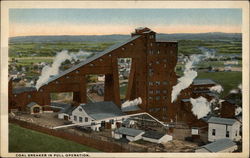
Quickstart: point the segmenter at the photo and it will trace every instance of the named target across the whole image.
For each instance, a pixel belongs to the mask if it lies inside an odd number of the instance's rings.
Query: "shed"
[[[141,139],[143,134],[146,133],[142,130],[140,130],[132,128],[121,127],[117,129],[116,129],[113,134],[113,137],[116,139],[126,138],[127,139],[130,141],[135,141]]]
[[[171,135],[166,134],[157,132],[158,131],[146,131],[142,136],[142,138],[143,140],[155,143],[164,143],[172,140],[173,139]]]
[[[231,140],[226,138],[227,139],[220,139],[214,142],[203,146],[195,151],[196,152],[211,152],[215,153],[219,152],[226,153],[230,153],[236,150],[237,150],[238,147],[237,147],[236,143]]]
[[[41,113],[42,113],[42,107],[35,102],[30,102],[30,103],[26,105],[27,109],[28,110],[30,114]]]
[[[208,133],[208,140],[211,141],[215,141],[219,139],[228,138],[232,140],[238,141],[241,139],[240,132],[240,127],[241,125],[239,121],[235,119],[223,118],[216,117],[213,117],[209,118],[207,122],[208,122],[208,128],[209,126]]]

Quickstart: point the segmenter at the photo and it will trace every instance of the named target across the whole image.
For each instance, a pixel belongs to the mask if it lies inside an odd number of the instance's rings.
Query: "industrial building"
[[[185,110],[181,104],[181,100],[194,96],[196,97],[203,95],[210,98],[212,95],[207,88],[216,85],[212,80],[195,80],[191,86],[185,90],[183,90],[177,100],[172,103],[171,98],[172,87],[177,84],[177,76],[175,72],[175,67],[177,62],[178,42],[156,41],[156,33],[148,28],[142,28],[137,28],[131,35],[130,39],[122,43],[117,44],[104,51],[97,54],[55,76],[53,76],[37,90],[33,88],[13,89],[12,84],[12,80],[9,81],[9,109],[17,109],[21,110],[25,109],[27,104],[34,102],[41,106],[45,106],[47,107],[51,105],[51,93],[56,93],[73,92],[73,101],[76,106],[88,103],[87,94],[87,75],[105,75],[104,88],[104,101],[113,101],[116,105],[121,106],[119,78],[119,63],[120,59],[131,60],[131,67],[128,79],[128,87],[126,93],[126,100],[133,100],[140,97],[142,102],[139,106],[140,111],[135,111],[132,113],[142,112],[146,112],[160,120],[165,122],[169,122],[176,119],[190,122],[192,123],[198,120],[196,118],[189,110]],[[184,111],[186,115],[182,115]]]

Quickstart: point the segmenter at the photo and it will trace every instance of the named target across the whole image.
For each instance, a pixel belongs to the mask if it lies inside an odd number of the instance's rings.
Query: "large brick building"
[[[178,50],[177,42],[156,41],[156,33],[148,28],[138,28],[131,34],[131,38],[123,43],[118,44],[84,61],[79,64],[74,66],[62,73],[49,79],[49,81],[43,85],[36,91],[22,93],[14,94],[10,103],[14,105],[24,106],[31,101],[34,101],[41,105],[50,105],[50,93],[73,92],[73,101],[80,103],[87,103],[86,88],[86,76],[92,74],[101,74],[105,75],[105,88],[104,101],[112,101],[118,105],[121,105],[119,88],[118,63],[118,58],[131,58],[132,61],[126,97],[127,100],[131,100],[136,98],[141,97],[142,101],[140,108],[145,111],[162,120],[168,120],[173,117],[177,106],[173,106],[171,102],[171,94],[172,88],[176,83],[175,67],[177,62],[177,48]]]

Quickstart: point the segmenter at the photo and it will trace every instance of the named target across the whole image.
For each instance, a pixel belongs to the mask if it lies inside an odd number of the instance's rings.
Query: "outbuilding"
[[[143,140],[155,143],[165,143],[172,140],[173,139],[171,135],[166,134],[157,132],[158,131],[146,131],[142,136],[142,138]]]
[[[42,107],[35,102],[30,102],[30,103],[26,105],[27,109],[30,114],[42,113]]]
[[[116,139],[126,138],[127,139],[130,141],[135,141],[141,139],[143,134],[145,133],[145,131],[137,129],[131,128],[121,127],[117,129],[113,132],[113,137]]]
[[[194,151],[198,153],[202,152],[206,152],[219,153],[217,152],[226,153],[230,153],[236,150],[237,150],[238,147],[237,147],[236,143],[231,140],[227,138],[223,139],[220,139],[212,143],[208,144],[205,145],[200,147],[200,148]]]
[[[227,138],[232,139],[230,140],[238,141],[241,139],[240,132],[240,127],[241,125],[239,121],[235,119],[223,118],[216,117],[212,117],[208,119],[208,141],[212,142],[220,139]]]

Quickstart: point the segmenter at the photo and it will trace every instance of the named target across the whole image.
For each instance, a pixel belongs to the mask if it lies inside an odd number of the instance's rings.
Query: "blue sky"
[[[109,33],[106,28],[110,30],[114,27],[115,33],[127,34],[126,28],[130,28],[129,31],[134,27],[145,26],[157,29],[158,26],[161,33],[168,33],[170,29],[173,31],[169,33],[178,33],[184,33],[187,27],[186,33],[192,31],[191,27],[193,26],[193,33],[195,30],[202,32],[206,32],[207,27],[215,29],[214,32],[224,32],[226,27],[229,32],[240,32],[242,21],[242,16],[241,9],[10,9],[9,15],[10,25],[10,33],[17,36],[25,33],[25,27],[26,29],[26,34],[30,34],[39,33],[39,29],[41,34],[53,34],[53,29],[56,35],[60,33],[56,28],[62,31],[61,34],[70,34],[72,28],[72,34],[79,33],[85,35],[84,30],[80,31],[81,28],[89,30],[85,33],[90,35],[92,29],[92,34],[107,34]],[[101,28],[96,33],[93,29],[97,28],[97,26]],[[121,27],[121,31],[117,31],[117,27]],[[68,25],[69,31],[65,30]],[[212,30],[208,29],[207,33]],[[175,25],[178,29],[174,29]],[[18,28],[22,29],[18,32]],[[36,31],[31,28],[33,27]]]

